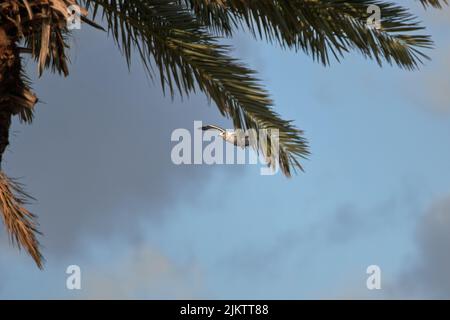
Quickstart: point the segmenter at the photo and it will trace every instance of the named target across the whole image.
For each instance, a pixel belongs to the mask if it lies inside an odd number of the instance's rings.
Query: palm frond
[[[415,69],[427,56],[421,51],[425,48],[429,48],[433,45],[430,37],[416,33],[423,30],[416,18],[403,7],[388,2],[372,0],[294,0],[290,1],[276,0],[261,1],[257,0],[181,0],[187,7],[194,11],[199,20],[213,31],[219,30],[220,35],[232,35],[234,30],[241,28],[248,28],[255,37],[278,43],[283,47],[296,50],[301,50],[326,65],[330,63],[330,55],[335,57],[339,61],[346,52],[353,50],[358,51],[370,59],[374,59],[381,65],[383,60],[407,69]],[[381,11],[381,29],[369,28],[367,24],[368,13],[367,8],[372,5],[377,5]],[[220,34],[221,29],[226,31]]]
[[[432,7],[441,9],[444,5],[448,5],[448,0],[420,0],[420,1],[424,7],[430,6]]]
[[[72,5],[76,5],[76,0],[54,0],[50,1],[42,0],[33,1],[25,0],[16,0],[2,2],[2,18],[6,19],[16,27],[18,32],[17,36],[19,40],[26,44],[27,48],[38,63],[38,70],[39,76],[48,67],[61,74],[68,75],[68,58],[64,51],[69,47],[65,39],[68,33],[67,26],[67,19],[69,16],[69,12],[68,8]]]
[[[331,54],[338,60],[348,51],[355,50],[381,64],[385,61],[407,69],[416,69],[427,57],[422,50],[433,46],[429,36],[418,34],[423,28],[405,8],[391,3],[375,0],[294,0],[290,1],[270,0],[162,0],[145,1],[87,0],[82,2],[88,10],[93,8],[94,18],[99,11],[114,39],[130,64],[133,49],[137,50],[149,74],[153,76],[152,63],[156,64],[163,88],[169,88],[172,95],[176,89],[182,94],[189,94],[199,89],[215,102],[222,114],[232,118],[236,129],[279,129],[280,157],[278,161],[284,173],[289,177],[291,167],[303,169],[298,159],[307,157],[309,150],[302,131],[294,127],[290,121],[283,120],[272,109],[273,103],[256,78],[255,73],[231,57],[230,48],[219,43],[210,32],[220,35],[230,36],[239,28],[248,28],[255,37],[277,42],[284,47],[297,50],[302,50],[324,64],[329,64]],[[367,7],[376,4],[382,12],[381,29],[369,28],[367,24]]]
[[[179,5],[177,1],[162,0],[156,1],[126,1],[120,2],[101,0],[87,1],[86,7],[90,8],[93,3],[95,12],[100,6],[109,29],[130,64],[132,48],[136,48],[149,72],[153,72],[150,63],[154,62],[158,68],[163,88],[168,88],[172,94],[176,88],[182,94],[189,94],[199,89],[214,101],[222,114],[233,119],[235,128],[240,129],[270,130],[279,132],[279,156],[276,160],[285,175],[290,176],[291,170],[302,169],[299,158],[305,158],[310,153],[302,131],[294,127],[290,121],[283,120],[272,109],[273,104],[267,93],[261,86],[251,70],[230,57],[230,47],[221,44],[198,23],[189,11]],[[277,155],[259,146],[259,150],[274,163]]]
[[[37,239],[37,235],[41,233],[37,230],[38,225],[35,216],[26,209],[24,207],[28,200],[33,199],[29,195],[24,192],[21,185],[15,181],[10,179],[2,172],[0,172],[0,209],[4,223],[11,239],[12,243],[17,245],[19,248],[24,247],[32,257],[39,268],[43,269],[43,258],[39,249],[39,242]]]

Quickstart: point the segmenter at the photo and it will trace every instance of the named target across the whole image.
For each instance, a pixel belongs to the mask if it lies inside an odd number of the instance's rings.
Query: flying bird
[[[227,142],[233,144],[242,148],[248,147],[250,144],[250,134],[241,130],[226,130],[218,126],[214,125],[208,125],[198,128],[203,131],[207,131],[212,130],[219,132],[219,136]],[[273,157],[273,151],[269,152],[271,153],[263,152],[266,163],[268,167],[275,168],[277,160],[277,156]],[[259,153],[257,149],[258,155]]]
[[[250,138],[248,134],[249,133],[244,133],[243,131],[231,130],[226,130],[218,126],[212,125],[207,125],[200,128],[198,128],[204,131],[214,130],[219,132],[219,136],[227,142],[231,143],[242,148],[246,147],[250,145]]]

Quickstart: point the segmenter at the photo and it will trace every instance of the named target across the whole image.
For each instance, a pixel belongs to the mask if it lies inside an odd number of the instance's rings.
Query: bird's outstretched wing
[[[207,125],[200,128],[200,129],[204,131],[211,130],[216,130],[222,133],[224,133],[226,130],[220,127],[213,125]]]

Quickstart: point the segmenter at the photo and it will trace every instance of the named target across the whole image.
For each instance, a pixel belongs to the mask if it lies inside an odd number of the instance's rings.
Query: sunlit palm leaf
[[[35,261],[39,268],[43,268],[43,258],[39,250],[39,243],[35,235],[40,234],[37,228],[38,226],[34,215],[24,208],[24,206],[31,197],[23,191],[22,186],[15,181],[8,178],[4,173],[0,172],[0,211],[5,225],[10,235],[11,241],[19,247],[19,248],[24,247]]]

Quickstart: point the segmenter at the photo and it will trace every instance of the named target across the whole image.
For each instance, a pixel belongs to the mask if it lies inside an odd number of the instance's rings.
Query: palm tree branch
[[[21,185],[15,181],[9,178],[2,172],[0,172],[0,211],[5,225],[10,236],[11,241],[19,247],[19,248],[24,247],[32,257],[39,268],[42,269],[44,260],[40,251],[37,237],[40,233],[38,229],[38,225],[36,221],[36,217],[26,209],[24,207],[28,200],[34,199],[24,192]]]
[[[261,1],[257,0],[181,0],[187,7],[192,9],[200,21],[214,30],[218,30],[222,26],[226,26],[224,35],[232,35],[234,30],[243,27],[249,29],[255,37],[278,43],[283,47],[297,50],[301,49],[309,55],[325,64],[329,64],[329,55],[332,54],[338,61],[346,51],[356,50],[369,58],[374,58],[380,65],[383,59],[390,63],[394,62],[401,67],[408,69],[415,69],[425,56],[421,50],[432,46],[431,38],[416,33],[423,29],[416,20],[405,8],[388,2],[372,0],[294,0],[290,1],[274,0]],[[367,21],[369,14],[366,10],[371,4],[379,7],[381,11],[381,30],[368,29]]]
[[[448,0],[420,0],[420,1],[424,7],[430,6],[436,8],[441,9],[444,5],[448,5]]]
[[[132,46],[136,48],[149,71],[153,61],[158,67],[163,87],[167,86],[173,95],[175,87],[182,94],[188,94],[199,89],[214,101],[222,114],[232,118],[236,129],[278,130],[280,151],[278,161],[281,169],[288,177],[291,173],[291,167],[302,168],[298,159],[308,156],[308,147],[301,131],[297,129],[288,121],[283,120],[271,109],[273,104],[266,91],[260,86],[259,82],[254,76],[254,72],[229,56],[231,48],[221,44],[202,27],[197,22],[190,12],[174,1],[162,0],[150,2],[136,1],[132,3],[125,1],[120,4],[114,1],[94,0],[86,5],[92,4],[103,7],[103,15],[114,38],[126,56],[128,63],[130,63]],[[275,157],[277,156],[258,146],[265,156]]]

